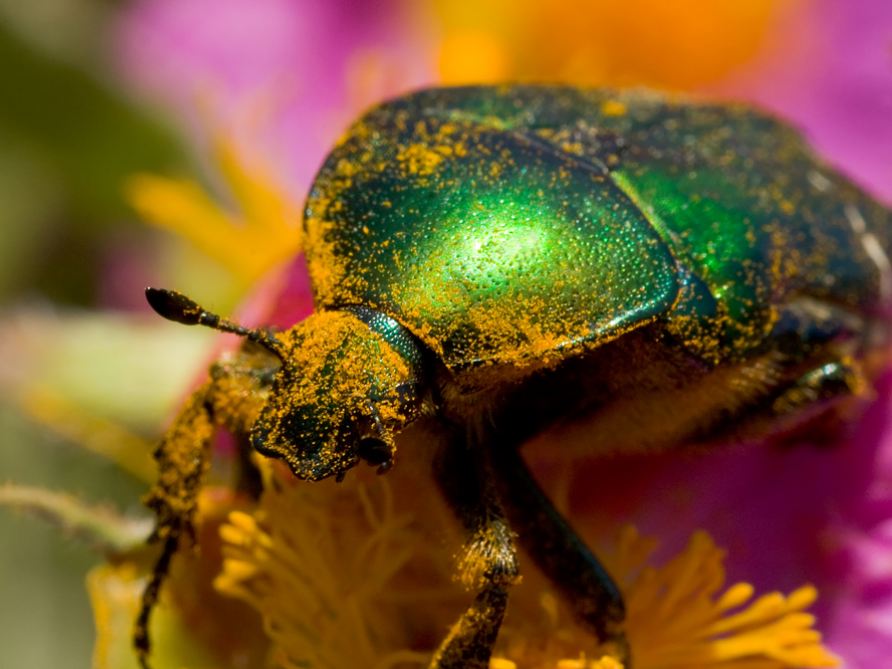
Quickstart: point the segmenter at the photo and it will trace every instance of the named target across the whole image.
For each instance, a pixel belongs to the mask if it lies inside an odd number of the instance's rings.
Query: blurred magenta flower
[[[139,89],[168,105],[200,135],[200,127],[210,120],[237,132],[239,137],[279,170],[278,177],[294,195],[302,198],[319,163],[346,123],[364,106],[431,79],[424,46],[407,28],[411,3],[389,0],[371,3],[356,1],[327,2],[320,0],[137,0],[121,14],[117,35],[123,70]]]
[[[768,32],[764,49],[746,68],[713,87],[718,92],[754,101],[791,120],[806,132],[820,152],[888,202],[892,202],[892,49],[892,4],[883,0],[815,0],[811,2],[778,2],[784,8]]]

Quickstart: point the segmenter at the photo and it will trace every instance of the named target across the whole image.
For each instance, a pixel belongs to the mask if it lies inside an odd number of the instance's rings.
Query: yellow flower
[[[244,601],[257,610],[272,641],[277,667],[426,667],[434,647],[469,597],[452,578],[451,556],[461,537],[418,468],[370,479],[358,473],[342,484],[326,482],[309,485],[297,482],[284,470],[263,464],[265,488],[256,510],[233,512],[222,529],[224,563],[215,585],[222,593]],[[837,666],[837,660],[823,648],[808,609],[817,593],[807,585],[786,596],[774,592],[754,599],[753,587],[743,583],[725,585],[724,554],[703,531],[694,534],[685,550],[662,566],[651,565],[655,542],[626,527],[613,553],[604,553],[605,564],[620,585],[627,603],[627,632],[636,669],[775,669]],[[491,669],[620,669],[622,665],[576,628],[544,581],[526,569],[523,583],[516,587]],[[413,499],[411,509],[396,500]]]
[[[207,486],[199,497],[196,547],[183,546],[173,564],[171,573],[151,622],[152,646],[152,666],[162,668],[215,669],[262,666],[268,651],[268,643],[260,625],[260,619],[251,608],[215,589],[212,583],[221,570],[220,525],[228,515],[245,506],[245,500],[228,488]],[[96,635],[93,658],[93,669],[138,669],[139,665],[133,645],[134,624],[148,579],[148,571],[156,556],[141,534],[141,541],[125,546],[123,542],[107,553],[109,561],[92,569],[87,577],[87,587],[93,609]]]
[[[735,668],[832,667],[839,663],[822,647],[820,634],[813,628],[815,618],[804,611],[818,598],[816,588],[804,585],[787,596],[774,592],[754,599],[754,588],[745,582],[726,586],[723,562],[726,553],[717,547],[709,535],[701,531],[694,534],[685,550],[660,568],[649,566],[648,561],[655,547],[654,542],[639,536],[635,530],[627,527],[622,532],[617,553],[605,556],[607,567],[617,578],[626,598],[628,635],[635,654],[636,666],[646,669],[689,669],[697,667]]]
[[[214,147],[214,161],[234,202],[234,208],[226,208],[194,179],[141,174],[132,177],[127,185],[127,194],[131,203],[146,222],[178,234],[218,261],[248,287],[273,268],[291,259],[301,249],[301,217],[299,208],[275,182],[264,167],[247,159],[231,141],[218,137]]]
[[[624,0],[556,0],[545,3],[534,0],[494,0],[483,3],[469,3],[456,0],[436,0],[434,6],[443,36],[438,48],[440,74],[445,83],[475,83],[513,81],[555,81],[584,85],[646,85],[674,89],[690,89],[716,82],[753,58],[765,46],[774,19],[797,5],[797,0],[748,0],[744,2],[704,2],[700,0]]]

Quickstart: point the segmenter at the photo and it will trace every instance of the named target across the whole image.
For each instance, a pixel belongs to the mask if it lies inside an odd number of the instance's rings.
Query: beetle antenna
[[[181,293],[172,290],[149,287],[145,291],[146,299],[154,311],[164,318],[179,323],[187,325],[202,325],[220,331],[236,334],[260,345],[284,360],[284,352],[281,342],[269,332],[263,329],[255,329],[247,328],[206,310],[195,302]]]

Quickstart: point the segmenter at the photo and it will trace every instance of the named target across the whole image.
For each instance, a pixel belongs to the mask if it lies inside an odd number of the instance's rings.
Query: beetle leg
[[[812,437],[832,433],[824,427],[832,427],[835,416],[842,415],[847,407],[864,395],[869,386],[865,372],[856,360],[858,348],[871,333],[866,331],[863,321],[842,308],[824,304],[808,298],[803,298],[790,304],[783,310],[770,338],[781,355],[778,371],[780,376],[777,387],[756,407],[778,434],[800,438],[799,430],[804,429]],[[826,424],[814,422],[816,418],[827,419]],[[808,429],[813,425],[820,430]]]
[[[233,356],[215,363],[210,370],[211,380],[192,394],[153,453],[159,468],[158,480],[146,496],[143,502],[156,513],[157,521],[149,542],[161,542],[162,548],[143,594],[133,634],[133,641],[141,666],[147,669],[150,649],[149,625],[151,614],[158,601],[161,588],[183,537],[195,541],[193,521],[202,480],[209,466],[209,449],[216,425],[221,425],[233,432],[241,442],[262,406],[276,366],[270,363],[270,355],[246,347]],[[239,484],[247,484],[249,479],[243,479]]]
[[[159,468],[158,480],[143,502],[157,514],[156,526],[149,542],[162,542],[162,549],[142,596],[141,605],[134,629],[133,642],[141,665],[147,669],[150,649],[149,626],[151,614],[158,600],[161,586],[168,573],[171,561],[179,546],[180,538],[184,535],[194,539],[193,518],[202,478],[208,466],[207,450],[213,433],[213,424],[208,399],[210,384],[206,384],[191,396],[154,452]]]
[[[843,357],[822,364],[805,372],[796,381],[774,397],[771,403],[770,412],[792,438],[808,437],[812,439],[834,435],[835,418],[845,415],[845,409],[863,395],[868,385],[860,366],[852,359]],[[821,423],[815,421],[818,417],[829,419]],[[804,434],[797,433],[796,428],[804,428]]]
[[[555,508],[535,480],[515,447],[500,444],[493,455],[493,472],[498,491],[512,525],[516,530],[523,547],[570,606],[576,619],[602,642],[611,644],[626,669],[631,667],[628,644],[624,632],[625,606],[621,591],[596,557]]]
[[[469,589],[477,592],[473,602],[454,625],[434,655],[429,669],[488,669],[492,650],[506,609],[509,589],[518,579],[517,555],[511,531],[491,482],[491,474],[479,451],[474,452],[464,443],[452,438],[439,452],[435,466],[436,477],[447,501],[459,517],[468,535],[458,560],[458,579]]]

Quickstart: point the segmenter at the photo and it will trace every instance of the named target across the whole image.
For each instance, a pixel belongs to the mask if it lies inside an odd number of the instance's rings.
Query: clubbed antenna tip
[[[216,314],[207,311],[195,302],[177,291],[148,287],[145,291],[146,298],[150,306],[160,315],[168,320],[187,325],[202,325],[219,331],[233,333],[246,338],[262,346],[282,359],[284,355],[282,345],[272,333],[262,329],[250,329],[223,318]]]
[[[204,310],[195,302],[181,293],[172,290],[149,287],[145,291],[146,299],[153,310],[166,319],[186,325],[196,325],[201,323]]]

